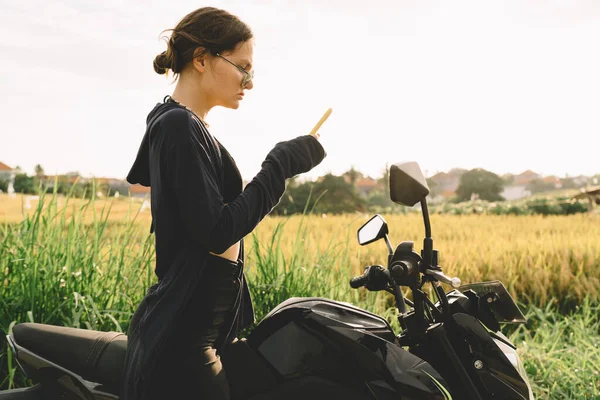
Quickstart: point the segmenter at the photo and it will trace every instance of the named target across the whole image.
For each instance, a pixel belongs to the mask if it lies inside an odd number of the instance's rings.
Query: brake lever
[[[452,277],[454,278],[449,277],[446,275],[441,271],[430,269],[426,269],[425,272],[428,275],[433,277],[437,280],[444,283],[448,284],[454,288],[457,289],[461,286],[461,280],[457,277]]]

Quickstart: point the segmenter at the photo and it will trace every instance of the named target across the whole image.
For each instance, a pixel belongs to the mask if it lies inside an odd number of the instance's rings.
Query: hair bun
[[[154,60],[153,65],[155,72],[161,75],[166,73],[168,68],[170,68],[170,64],[166,51],[165,51],[160,54],[156,56]]]

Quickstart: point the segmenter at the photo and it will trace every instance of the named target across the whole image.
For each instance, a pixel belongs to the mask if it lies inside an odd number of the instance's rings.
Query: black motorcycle
[[[382,216],[376,215],[358,230],[358,241],[362,246],[383,238],[389,250],[387,266],[369,265],[362,275],[351,279],[350,287],[390,292],[395,298],[402,333],[396,335],[385,319],[348,303],[321,298],[291,298],[278,305],[260,322],[247,338],[234,342],[222,356],[234,399],[262,400],[271,399],[411,399],[415,400],[470,399],[533,399],[533,395],[515,346],[500,332],[499,323],[524,322],[525,318],[500,281],[462,285],[458,278],[446,277],[438,263],[438,251],[434,250],[426,200],[429,190],[418,165],[411,162],[391,166],[389,183],[391,199],[396,203],[413,206],[420,202],[426,233],[421,254],[414,251],[412,242],[403,242],[393,249],[388,237],[388,227]],[[22,323],[14,326],[7,338],[10,348],[21,369],[37,384],[32,387],[0,392],[0,400],[67,399],[118,399],[127,339],[123,333],[94,331],[32,323]],[[437,299],[434,303],[423,288],[429,281]],[[404,297],[400,287],[410,287],[412,300]],[[445,294],[440,282],[448,284],[455,289]]]

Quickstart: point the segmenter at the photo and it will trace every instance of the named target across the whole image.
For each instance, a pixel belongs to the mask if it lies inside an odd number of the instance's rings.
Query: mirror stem
[[[425,224],[426,238],[431,238],[431,226],[430,222],[428,209],[426,200],[425,198],[419,203],[421,204],[421,208],[424,221]]]
[[[433,252],[433,240],[431,236],[431,227],[427,205],[425,197],[421,202],[421,206],[425,227],[425,235],[423,247],[423,251],[422,255],[424,267],[423,272],[432,266]]]
[[[390,241],[388,236],[387,233],[384,237],[384,239],[389,251],[389,255],[393,255],[394,252]]]

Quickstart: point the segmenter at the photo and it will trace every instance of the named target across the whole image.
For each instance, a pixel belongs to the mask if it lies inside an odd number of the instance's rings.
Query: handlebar
[[[350,286],[355,289],[359,288],[366,285],[368,281],[368,268],[363,275],[358,276],[351,278],[350,282]]]
[[[355,289],[365,286],[369,291],[389,290],[389,284],[393,282],[396,278],[401,279],[401,274],[408,272],[413,270],[410,262],[406,263],[401,262],[395,266],[395,270],[389,270],[380,265],[374,265],[366,267],[364,272],[362,275],[351,278],[350,282],[350,286]],[[398,285],[392,285],[393,293],[395,297],[398,309],[401,315],[405,314],[406,310],[406,307],[403,295]]]
[[[390,279],[386,276],[384,267],[380,265],[373,265],[371,266],[367,266],[363,274],[359,276],[351,278],[350,282],[350,286],[355,289],[365,286],[369,290],[374,291],[381,290],[385,289]]]
[[[418,264],[416,260],[410,259],[403,260],[395,260],[391,266],[391,271],[392,275],[399,285],[403,278],[408,277],[414,274],[418,269]]]
[[[350,286],[355,289],[366,286],[369,290],[379,290],[385,288],[389,281],[385,274],[385,268],[380,265],[375,265],[371,266],[367,266],[363,274],[350,279]],[[402,279],[411,275],[417,271],[419,267],[417,263],[410,260],[396,260],[392,265],[391,271],[391,276],[398,284],[402,284]],[[441,282],[458,289],[461,285],[461,280],[456,277],[450,277],[446,275],[441,271],[426,268],[425,273],[430,276]]]

